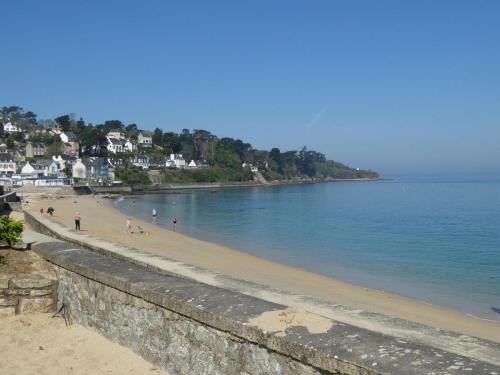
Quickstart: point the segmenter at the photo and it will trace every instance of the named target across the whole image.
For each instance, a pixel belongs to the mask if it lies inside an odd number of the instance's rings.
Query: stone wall
[[[318,370],[275,352],[267,350],[230,333],[221,331],[154,304],[63,269],[58,269],[60,303],[70,307],[71,315],[73,320],[96,331],[119,344],[129,347],[144,358],[172,374],[291,374],[317,375],[331,373]]]
[[[70,243],[50,238],[33,244],[32,250],[54,265],[58,278],[58,302],[71,316],[74,321],[90,328],[112,340],[133,350],[144,358],[173,375],[223,374],[254,375],[331,374],[354,375],[394,374],[417,375],[471,374],[482,375],[500,373],[500,366],[418,343],[410,342],[333,320],[330,328],[321,332],[311,332],[303,325],[290,325],[282,332],[271,332],[253,324],[253,320],[270,312],[276,314],[286,310],[286,306],[170,274],[162,274],[131,262],[97,253]]]
[[[4,275],[0,275],[0,317],[12,316],[17,314],[34,313],[44,313],[54,311],[56,306],[56,299],[57,282],[36,274],[23,274],[14,276]]]

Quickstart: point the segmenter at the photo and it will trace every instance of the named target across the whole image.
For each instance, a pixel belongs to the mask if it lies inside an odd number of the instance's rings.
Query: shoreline
[[[338,279],[321,275],[307,270],[278,263],[233,249],[193,238],[138,219],[133,219],[134,227],[141,225],[149,235],[134,234],[129,236],[124,229],[127,216],[112,206],[111,202],[102,197],[82,196],[76,196],[69,198],[51,199],[50,203],[56,210],[56,215],[53,220],[71,228],[73,211],[77,209],[82,213],[82,232],[115,243],[139,249],[157,255],[167,256],[172,259],[220,274],[292,293],[321,299],[328,303],[338,304],[395,318],[403,319],[442,329],[458,332],[494,341],[500,343],[500,322],[476,317],[443,307],[381,290],[367,288],[348,283]],[[30,206],[35,209],[48,205],[49,201],[42,202],[31,201]],[[103,220],[92,220],[93,216]]]
[[[158,194],[175,193],[179,191],[202,190],[209,190],[230,189],[241,188],[268,187],[284,185],[296,185],[341,182],[367,182],[382,181],[387,179],[381,177],[375,178],[362,178],[336,179],[332,178],[312,180],[307,179],[299,180],[281,180],[271,181],[267,183],[255,182],[235,182],[221,183],[217,182],[211,183],[176,183],[157,185],[133,185],[111,186],[88,186],[84,185],[80,186],[75,186],[75,191],[82,191],[82,195],[97,194],[137,195],[142,194]]]

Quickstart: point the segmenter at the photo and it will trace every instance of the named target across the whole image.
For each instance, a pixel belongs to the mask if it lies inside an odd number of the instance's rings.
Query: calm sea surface
[[[200,239],[222,244],[279,262],[301,267],[363,286],[385,290],[455,309],[484,318],[500,320],[500,181],[437,182],[436,181],[401,181],[349,182],[225,190],[214,193],[204,191],[159,195],[137,196],[135,208],[129,198],[116,203],[116,207],[127,214],[150,221],[153,207],[158,211],[157,224],[169,227],[174,215],[178,220],[178,231]]]

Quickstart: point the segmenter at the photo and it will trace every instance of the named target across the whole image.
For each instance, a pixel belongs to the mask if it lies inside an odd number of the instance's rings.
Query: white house
[[[192,161],[188,164],[187,168],[192,169],[198,168],[197,167],[197,165],[195,161],[194,160],[190,160]]]
[[[123,144],[121,140],[114,138],[110,138],[108,135],[107,139],[108,141],[107,150],[115,154],[124,152],[124,149]]]
[[[13,160],[2,158],[4,159],[0,159],[0,176],[10,176],[16,173],[16,164]]]
[[[72,170],[72,175],[74,179],[84,179],[87,177],[87,173],[85,164],[82,163],[81,159],[77,159],[76,163],[73,165]]]
[[[68,135],[67,135],[63,132],[59,134],[60,138],[63,143],[67,143],[69,142],[69,138]]]
[[[151,132],[147,132],[143,131],[144,132],[140,132],[138,136],[138,141],[139,145],[146,147],[151,147],[152,145],[152,136]]]
[[[135,151],[136,150],[136,146],[132,141],[127,139],[124,144],[124,150],[131,153]]]
[[[124,140],[125,138],[124,133],[123,133],[118,129],[113,129],[115,130],[110,130],[107,135],[107,138],[110,139]]]
[[[254,164],[248,163],[243,163],[242,166],[243,168],[247,167],[249,168],[251,172],[256,173],[258,172],[258,167],[253,165]]]
[[[149,156],[145,155],[137,155],[132,158],[131,159],[132,164],[136,166],[141,167],[144,169],[149,169],[150,165],[150,160]]]
[[[182,154],[170,154],[169,158],[166,161],[166,167],[172,167],[180,169],[182,169],[186,168],[186,162],[182,156]]]
[[[17,126],[13,124],[10,121],[3,125],[4,131],[6,133],[16,133],[20,131],[20,130]]]
[[[5,143],[1,143],[3,144],[0,144],[0,154],[7,154],[8,152],[8,148],[6,144]]]
[[[35,174],[35,169],[28,161],[21,169],[21,174],[24,175],[31,175]]]

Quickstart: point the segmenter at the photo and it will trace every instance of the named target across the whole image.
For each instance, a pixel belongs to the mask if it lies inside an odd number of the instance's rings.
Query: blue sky
[[[150,130],[157,126],[166,130],[202,128],[221,136],[240,138],[259,148],[296,149],[304,145],[355,167],[370,168],[386,174],[415,173],[500,172],[500,1],[271,1],[98,1],[23,1],[2,3],[3,25],[0,34],[2,53],[0,60],[0,105],[18,104],[46,118],[72,112],[94,123],[115,118]]]

